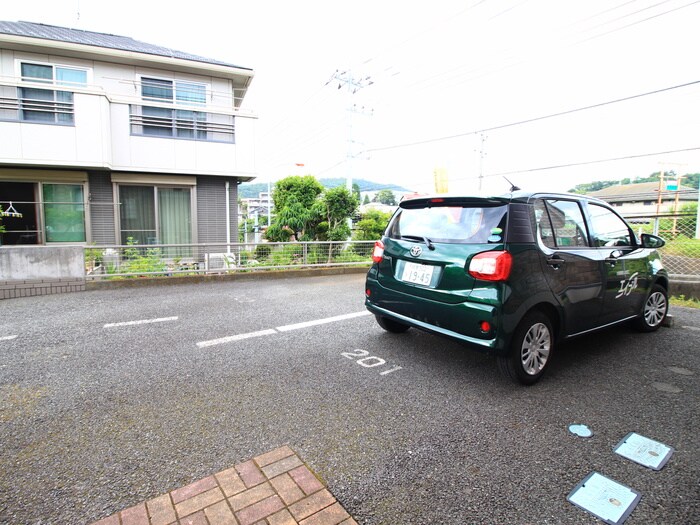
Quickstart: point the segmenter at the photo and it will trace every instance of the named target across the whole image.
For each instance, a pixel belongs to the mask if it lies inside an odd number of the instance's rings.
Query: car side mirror
[[[657,249],[662,247],[665,245],[665,241],[662,238],[655,235],[647,234],[641,234],[641,244],[643,248],[648,248]]]

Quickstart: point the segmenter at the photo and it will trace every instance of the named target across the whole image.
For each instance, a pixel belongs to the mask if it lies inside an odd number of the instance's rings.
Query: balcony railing
[[[67,125],[74,125],[74,111],[73,92],[54,90],[41,90],[44,98],[11,96],[5,95],[0,97],[0,120],[30,122]],[[3,90],[6,94],[8,90]]]
[[[235,124],[234,117],[230,115],[157,107],[130,105],[130,116],[131,134],[138,135],[171,138],[179,138],[205,141],[235,143]]]

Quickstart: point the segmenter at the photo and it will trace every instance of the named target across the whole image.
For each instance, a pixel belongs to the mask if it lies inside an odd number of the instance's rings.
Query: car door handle
[[[560,257],[556,255],[553,256],[546,259],[546,263],[551,266],[556,270],[558,269],[566,263],[566,261]]]

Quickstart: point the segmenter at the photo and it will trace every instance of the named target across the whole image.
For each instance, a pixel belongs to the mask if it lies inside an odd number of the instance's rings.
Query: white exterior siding
[[[133,66],[56,56],[3,50],[0,63],[3,83],[13,91],[17,87],[30,85],[19,81],[19,63],[24,62],[72,66],[89,69],[88,80],[90,84],[85,88],[46,86],[47,89],[72,91],[74,95],[74,125],[51,125],[23,122],[0,122],[0,131],[5,139],[0,142],[0,162],[16,164],[47,164],[53,167],[78,166],[111,169],[121,171],[157,171],[224,176],[252,176],[255,168],[254,159],[252,116],[239,114],[233,107],[232,83],[227,79],[223,79]],[[141,77],[198,83],[207,85],[206,106],[173,104],[171,108],[234,116],[235,138],[234,143],[133,135],[130,120],[130,105],[141,106],[150,104],[141,97]]]

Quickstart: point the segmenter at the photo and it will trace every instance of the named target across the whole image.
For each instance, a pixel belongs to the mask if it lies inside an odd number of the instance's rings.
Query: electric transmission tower
[[[352,194],[352,167],[353,161],[358,155],[354,146],[359,143],[353,139],[353,115],[358,114],[366,116],[372,116],[373,110],[362,107],[358,107],[357,104],[353,103],[352,96],[364,88],[374,84],[370,76],[362,77],[355,77],[351,71],[347,70],[343,71],[337,70],[326,84],[336,81],[338,82],[338,89],[346,88],[349,97],[347,110],[348,114],[347,137],[347,178],[346,182],[347,188]]]

